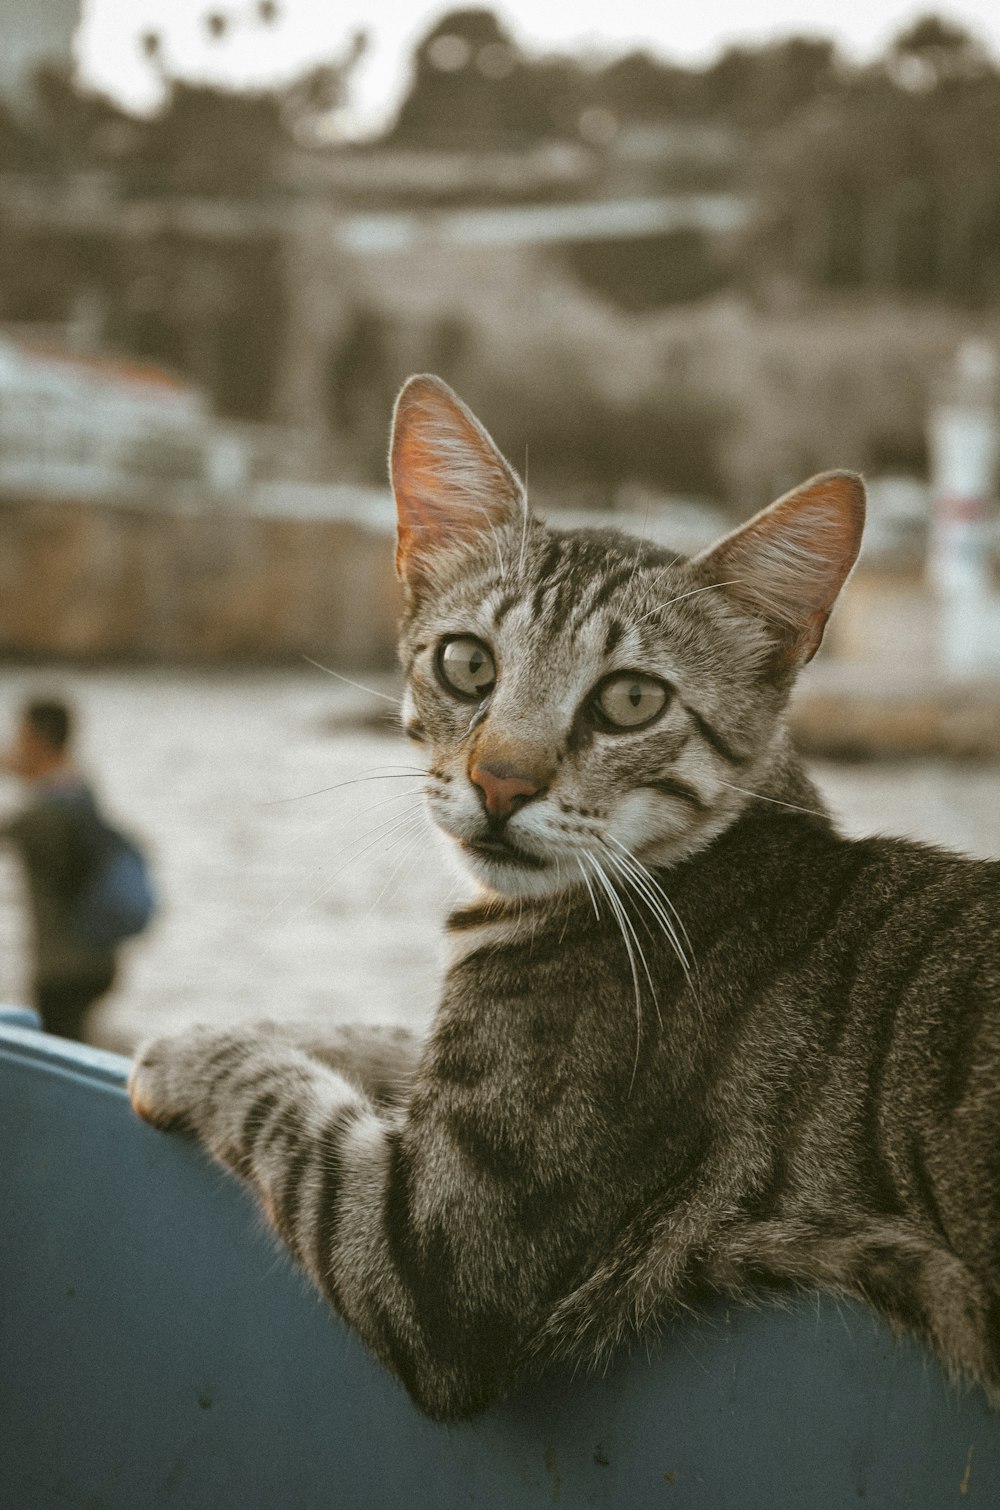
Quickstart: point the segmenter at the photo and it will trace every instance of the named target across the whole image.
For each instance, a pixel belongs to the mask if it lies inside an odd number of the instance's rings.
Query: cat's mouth
[[[547,868],[549,862],[519,849],[502,837],[475,839],[462,838],[459,842],[465,852],[481,860],[508,865],[523,869],[540,870]]]

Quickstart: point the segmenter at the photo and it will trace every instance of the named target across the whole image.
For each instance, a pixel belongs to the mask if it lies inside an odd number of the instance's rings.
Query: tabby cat
[[[861,479],[844,471],[816,476],[691,561],[615,531],[550,529],[531,516],[521,483],[478,421],[438,378],[409,380],[396,405],[391,455],[404,605],[405,730],[428,751],[427,806],[479,887],[477,900],[449,918],[450,967],[430,1037],[336,1031],[324,1047],[279,1025],[199,1030],[145,1047],[130,1079],[134,1108],[155,1126],[187,1128],[255,1190],[270,1221],[324,1295],[433,1418],[463,1418],[504,1394],[523,1373],[553,1358],[590,1364],[697,1292],[753,1293],[761,1283],[823,1287],[865,1299],[892,1324],[918,1332],[952,1371],[973,1377],[1000,1404],[1000,976],[996,951],[1000,866],[885,837],[850,842],[837,833],[790,743],[783,712],[796,674],[818,648],[829,612],[858,552],[865,508]]]

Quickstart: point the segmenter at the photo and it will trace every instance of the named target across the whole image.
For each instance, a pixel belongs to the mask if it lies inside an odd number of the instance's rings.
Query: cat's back
[[[862,988],[877,975],[888,993],[904,996],[928,972],[952,995],[969,979],[998,980],[1000,929],[1000,861],[977,859],[907,839],[891,837],[845,838],[820,816],[750,811],[706,856],[693,861],[675,889],[678,906],[688,910],[707,958],[730,951],[742,956],[749,970],[768,961],[775,971],[806,977],[838,957],[845,989]]]
[[[967,1210],[1000,1209],[995,1152],[1000,1139],[1000,862],[972,859],[908,840],[878,837],[848,841],[825,823],[793,815],[752,815],[701,880],[702,978],[709,983],[715,1056],[704,1097],[713,1122],[731,1142],[734,1127],[755,1128],[762,1156],[743,1184],[748,1208],[762,1217],[880,1211],[950,1228],[959,1246]]]
[[[764,1063],[779,1051],[800,1083],[819,1082],[854,1105],[867,1096],[865,1117],[876,1121],[884,1105],[939,1101],[953,1107],[963,1093],[965,1067],[982,1064],[1000,1087],[1000,862],[970,858],[905,839],[878,837],[850,841],[825,823],[791,813],[777,818],[753,815],[703,882],[700,913],[717,932],[703,941],[701,972],[712,988],[722,1057],[736,1064]],[[720,980],[729,988],[729,1002],[719,999]]]

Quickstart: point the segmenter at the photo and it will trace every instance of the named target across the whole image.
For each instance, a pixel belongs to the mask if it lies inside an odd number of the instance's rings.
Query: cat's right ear
[[[390,472],[397,512],[396,572],[410,587],[419,588],[432,573],[434,560],[447,551],[522,518],[526,503],[520,481],[480,422],[444,382],[431,374],[410,377],[395,403],[390,450]]]
[[[696,558],[730,597],[768,626],[775,641],[775,668],[796,669],[808,662],[818,649],[830,611],[858,555],[865,518],[865,492],[862,480],[855,472],[833,471],[818,475],[787,494]]]

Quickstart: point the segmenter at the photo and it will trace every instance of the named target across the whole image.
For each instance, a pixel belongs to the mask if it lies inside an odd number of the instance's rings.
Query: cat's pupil
[[[458,637],[444,643],[439,652],[437,662],[438,675],[446,688],[462,697],[480,699],[490,691],[496,679],[496,666],[488,648],[469,637]]]
[[[624,673],[618,677],[610,679],[599,689],[596,700],[598,709],[605,720],[613,727],[625,729],[642,726],[653,719],[666,705],[667,693],[663,685],[651,678]]]

